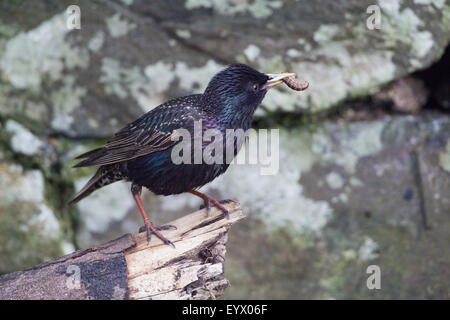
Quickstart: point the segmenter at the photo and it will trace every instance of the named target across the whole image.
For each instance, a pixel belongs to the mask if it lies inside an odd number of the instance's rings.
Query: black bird
[[[213,198],[196,190],[216,178],[227,170],[229,162],[206,164],[183,163],[175,164],[172,160],[172,152],[175,145],[180,143],[177,130],[186,129],[191,135],[194,146],[194,123],[201,120],[203,133],[208,129],[217,129],[223,136],[224,142],[227,129],[241,129],[245,131],[250,128],[255,110],[262,101],[268,89],[283,82],[286,78],[294,75],[290,73],[272,74],[263,74],[244,64],[236,64],[229,67],[215,75],[208,85],[203,94],[191,95],[171,100],[153,109],[119,131],[103,146],[78,156],[77,159],[84,159],[73,167],[100,166],[96,173],[70,203],[75,203],[102,187],[111,183],[122,180],[131,181],[131,192],[138,206],[144,221],[149,243],[152,232],[166,244],[173,244],[158,231],[174,227],[170,225],[156,226],[151,223],[145,211],[140,197],[143,185],[157,195],[170,195],[188,192],[202,198],[208,211],[213,204],[227,214],[229,214],[223,205]],[[234,141],[234,157],[241,146]],[[202,152],[206,146],[202,142]]]

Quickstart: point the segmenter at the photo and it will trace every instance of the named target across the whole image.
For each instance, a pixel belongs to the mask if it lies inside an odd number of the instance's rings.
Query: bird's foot
[[[212,196],[205,195],[204,201],[204,205],[200,206],[200,209],[206,208],[207,212],[207,215],[209,215],[211,210],[211,207],[214,206],[221,210],[225,215],[228,219],[229,217],[229,211],[222,205],[228,203],[235,202],[235,201],[231,199],[227,199],[219,201],[218,201],[211,197]]]
[[[152,234],[156,235],[164,244],[170,245],[174,247],[175,249],[175,245],[169,240],[162,235],[159,231],[164,230],[168,230],[173,229],[173,230],[177,229],[177,227],[173,225],[168,225],[156,226],[154,225],[149,221],[144,223],[146,224],[140,228],[138,232],[142,232],[146,231],[147,235],[147,241],[149,245],[150,243]]]
[[[159,226],[153,225],[154,228],[159,231],[164,230],[171,230],[169,229],[176,230],[177,228],[177,227],[173,225],[165,225]],[[143,232],[146,231],[146,227],[145,225],[139,228],[139,232]]]

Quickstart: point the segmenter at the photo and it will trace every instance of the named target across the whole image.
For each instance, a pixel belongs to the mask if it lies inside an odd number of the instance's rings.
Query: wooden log
[[[229,226],[245,217],[236,201],[224,205],[230,212],[229,219],[225,218],[224,214],[214,207],[208,215],[204,209],[190,214],[171,222],[178,229],[163,231],[163,234],[175,244],[175,248],[164,244],[154,235],[149,246],[147,243],[145,233],[128,234],[98,247],[81,250],[57,259],[20,271],[0,276],[0,299],[214,299],[221,296],[229,283],[224,276],[224,264]]]

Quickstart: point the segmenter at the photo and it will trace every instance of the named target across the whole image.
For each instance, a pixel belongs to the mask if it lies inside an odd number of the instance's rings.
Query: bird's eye
[[[259,88],[258,84],[253,84],[252,88],[253,90],[253,91],[257,92]]]

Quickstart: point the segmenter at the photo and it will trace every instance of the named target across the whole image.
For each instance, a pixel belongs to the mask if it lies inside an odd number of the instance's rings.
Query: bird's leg
[[[203,199],[204,200],[204,204],[207,210],[207,214],[209,214],[211,209],[211,203],[218,208],[224,213],[227,218],[229,218],[229,212],[220,202],[216,200],[212,197],[208,195],[195,190],[192,190],[188,192],[199,197]]]
[[[169,244],[175,247],[173,243],[162,235],[159,231],[162,230],[172,229],[176,229],[176,227],[172,225],[155,226],[149,219],[144,208],[141,198],[142,187],[138,185],[133,183],[131,187],[131,191],[134,198],[138,207],[145,224],[144,230],[139,229],[139,232],[143,232],[145,230],[147,234],[147,241],[149,245],[151,238],[151,234],[154,234],[166,244]]]

